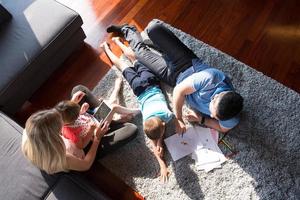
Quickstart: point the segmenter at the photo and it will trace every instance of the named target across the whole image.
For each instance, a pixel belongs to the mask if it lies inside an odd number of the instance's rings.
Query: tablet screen
[[[105,120],[107,116],[108,116],[111,111],[111,107],[110,109],[109,106],[104,102],[102,102],[98,108],[97,106],[95,113],[94,112],[94,117],[100,122],[101,120]]]

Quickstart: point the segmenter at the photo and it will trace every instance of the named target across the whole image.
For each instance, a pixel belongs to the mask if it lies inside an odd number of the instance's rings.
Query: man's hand
[[[81,91],[78,91],[72,95],[71,101],[76,102],[74,103],[79,103],[85,95],[85,93]]]
[[[181,120],[178,120],[178,118],[175,122],[176,126],[176,133],[178,134],[182,134],[186,132],[186,127],[185,123]]]
[[[160,169],[160,181],[164,183],[166,183],[168,180],[170,173],[169,169],[166,167],[164,167]]]
[[[185,116],[189,122],[200,122],[202,118],[201,114],[199,114],[192,110],[189,110],[187,114],[186,116],[185,114]]]

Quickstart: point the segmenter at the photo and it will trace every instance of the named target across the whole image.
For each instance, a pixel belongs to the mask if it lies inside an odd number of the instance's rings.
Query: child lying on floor
[[[160,177],[161,181],[166,182],[170,173],[163,158],[163,146],[162,142],[165,131],[165,125],[174,117],[173,113],[169,109],[165,97],[160,88],[159,81],[155,75],[146,67],[137,61],[135,57],[134,53],[130,47],[128,47],[121,42],[119,38],[113,38],[113,41],[120,47],[124,54],[135,65],[131,67],[124,61],[118,58],[111,50],[105,41],[101,46],[104,50],[106,54],[110,59],[113,64],[120,70],[127,81],[130,85],[132,89],[138,100],[139,105],[143,116],[143,128],[145,133],[150,140],[152,145],[154,154],[160,166]]]

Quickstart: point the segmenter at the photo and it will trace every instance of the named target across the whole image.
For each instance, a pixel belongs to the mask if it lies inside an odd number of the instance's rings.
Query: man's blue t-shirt
[[[164,95],[159,87],[154,86],[150,88],[145,91],[140,95],[138,97],[139,106],[143,116],[143,121],[144,121],[151,117],[158,117],[163,121],[167,123],[172,119],[174,115],[169,109]]]
[[[200,59],[194,59],[193,62],[193,66],[192,66],[180,74],[177,79],[177,84],[181,82],[188,77],[192,79],[192,86],[196,91],[191,94],[186,96],[186,100],[188,104],[191,108],[196,110],[205,115],[210,116],[209,105],[214,96],[215,95],[220,93],[224,91],[233,91],[234,89],[228,77],[221,71],[215,68],[210,67],[209,65],[203,64]],[[230,129],[237,125],[239,122],[239,117],[234,117],[228,120],[219,120],[220,126]]]

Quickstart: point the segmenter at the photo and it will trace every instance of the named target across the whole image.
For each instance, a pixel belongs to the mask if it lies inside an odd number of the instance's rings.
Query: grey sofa
[[[25,101],[29,99],[32,95],[41,85],[62,63],[69,55],[83,43],[85,35],[81,27],[83,23],[79,14],[63,5],[53,0],[0,0],[0,4],[3,6],[0,10],[0,100],[0,109],[9,115],[13,115],[18,111]],[[11,17],[5,13],[4,7],[11,15]]]
[[[53,175],[49,175],[33,166],[23,155],[21,151],[21,136],[23,129],[6,115],[0,112],[0,189],[0,199],[5,200],[34,200],[39,199],[56,200],[69,200],[110,199],[110,198],[84,177],[79,173],[61,173]]]

